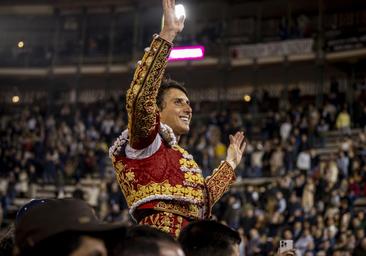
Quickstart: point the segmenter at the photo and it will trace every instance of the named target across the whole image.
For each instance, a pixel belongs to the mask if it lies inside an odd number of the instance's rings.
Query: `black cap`
[[[66,232],[74,231],[80,233],[90,233],[111,231],[125,228],[125,226],[121,224],[111,224],[102,222],[96,217],[92,208],[84,201],[77,199],[46,199],[38,202],[42,202],[35,205],[31,202],[22,207],[21,209],[27,209],[26,213],[22,213],[20,218],[17,221],[15,229],[15,244],[18,249],[22,250],[22,248],[32,248],[40,242],[52,236]],[[26,207],[30,203],[32,207]]]

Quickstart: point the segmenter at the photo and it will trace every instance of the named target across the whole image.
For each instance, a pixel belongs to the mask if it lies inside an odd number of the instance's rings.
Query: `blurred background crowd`
[[[219,112],[213,111],[207,114],[198,112],[198,117],[194,116],[190,134],[181,140],[181,145],[192,153],[206,176],[210,175],[214,167],[225,158],[229,135],[238,130],[246,131],[248,142],[245,158],[237,173],[237,183],[215,208],[214,217],[240,232],[248,255],[259,253],[269,254],[282,237],[295,242],[296,247],[304,253],[324,252],[329,253],[334,250],[352,251],[361,243],[364,236],[366,221],[363,208],[355,207],[355,201],[366,196],[366,108],[363,102],[365,90],[352,108],[355,114],[351,115],[348,107],[339,95],[334,99],[330,98],[318,109],[301,98],[286,111],[257,112],[262,115],[262,122],[256,125],[251,124],[245,113],[223,111]],[[51,110],[44,107],[41,102],[28,105],[21,105],[2,112],[0,125],[1,141],[0,157],[1,178],[0,187],[2,224],[9,224],[16,200],[45,196],[62,198],[69,196],[85,200],[96,209],[100,218],[110,222],[132,223],[122,194],[115,180],[108,155],[108,148],[126,127],[126,117],[122,107],[123,97],[87,104],[62,104]],[[265,110],[265,99],[258,99],[258,104]]]

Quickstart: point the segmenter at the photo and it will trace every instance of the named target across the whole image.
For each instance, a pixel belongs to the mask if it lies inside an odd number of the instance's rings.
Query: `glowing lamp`
[[[23,41],[19,41],[17,45],[19,49],[20,48],[23,48],[24,46],[24,42]]]
[[[16,95],[12,97],[12,102],[14,103],[18,103],[20,101],[20,97]]]
[[[245,102],[250,102],[251,100],[251,96],[249,95],[244,95],[243,99],[244,99]]]

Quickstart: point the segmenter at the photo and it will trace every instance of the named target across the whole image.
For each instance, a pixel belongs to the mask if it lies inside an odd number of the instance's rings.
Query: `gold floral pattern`
[[[142,186],[136,178],[136,174],[134,168],[128,168],[123,164],[123,160],[119,159],[113,163],[116,171],[116,177],[132,213],[137,206],[147,202],[156,200],[171,201],[171,205],[177,206],[170,206],[170,212],[176,213],[181,215],[202,218],[203,216],[206,218],[210,216],[210,210],[212,207],[228,189],[235,179],[235,173],[231,166],[226,162],[222,162],[218,168],[214,171],[212,175],[205,180],[199,172],[193,171],[189,168],[198,165],[192,160],[187,159],[182,156],[176,160],[184,167],[190,167],[183,171],[183,178],[180,184],[174,185],[170,184],[168,179],[161,182],[152,182]],[[193,205],[194,209],[187,210],[183,204]],[[178,152],[186,153],[182,149]]]
[[[130,171],[131,172],[128,172],[126,173],[126,177],[128,181],[133,181],[135,177],[135,174],[134,173]]]
[[[124,166],[122,162],[121,161],[115,162],[117,161],[113,161],[114,167],[116,171],[121,172],[123,171],[125,167]]]
[[[188,223],[183,217],[167,212],[160,212],[148,216],[142,219],[139,223],[141,225],[147,225],[151,226],[168,233],[172,235],[172,236],[176,238],[178,237],[181,230],[184,226],[188,224]]]
[[[224,193],[228,191],[230,185],[235,181],[236,177],[235,173],[233,169],[228,162],[224,161],[219,166],[213,173],[212,176],[207,177],[206,180],[206,185],[208,190],[209,198],[209,206],[212,207],[221,197]]]
[[[130,88],[127,92],[126,101],[126,106],[128,114],[128,125],[130,144],[134,149],[142,148],[147,141],[145,140],[156,131],[155,127],[158,125],[157,118],[158,112],[156,104],[156,98],[167,63],[167,58],[171,50],[172,44],[159,37],[155,37],[150,47],[146,52],[136,69]]]
[[[131,192],[127,196],[127,201],[129,205],[132,205],[133,203],[148,197],[150,196],[161,195],[171,196],[183,198],[190,200],[199,201],[203,201],[203,190],[197,189],[190,187],[185,187],[181,185],[176,185],[174,186],[166,182],[161,184],[156,183],[152,183],[144,186],[139,186],[138,190],[129,191]]]
[[[184,175],[184,177],[186,181],[191,183],[194,184],[204,185],[204,179],[202,175],[198,173],[194,172],[185,172]]]
[[[183,216],[194,218],[198,218],[197,219],[201,217],[201,212],[198,206],[193,204],[188,204],[180,203],[180,204],[168,202],[169,201],[160,201],[155,205],[154,209],[159,211],[168,212],[176,214]]]
[[[124,194],[125,198],[133,189],[132,181],[131,183],[126,176],[125,172],[125,168],[124,164],[120,161],[115,161],[117,162],[113,162],[114,167],[116,176],[116,178],[123,194]]]
[[[182,166],[189,168],[198,168],[198,167],[197,163],[193,160],[189,160],[184,158],[182,158],[179,160],[179,164]]]

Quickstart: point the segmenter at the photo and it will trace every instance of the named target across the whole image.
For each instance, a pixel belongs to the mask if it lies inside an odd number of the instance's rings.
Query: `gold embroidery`
[[[195,218],[200,218],[204,215],[202,207],[208,208],[206,206],[208,203],[207,192],[205,188],[205,181],[201,173],[195,170],[199,169],[197,163],[193,160],[185,150],[178,146],[174,146],[172,147],[183,155],[179,161],[183,177],[181,184],[173,185],[167,180],[157,183],[151,183],[144,185],[138,184],[140,183],[133,168],[126,168],[121,161],[117,162],[113,162],[116,172],[116,177],[119,184],[129,206],[130,208],[138,202],[147,202],[155,200],[172,200],[179,203],[175,207],[173,202],[171,205],[158,205],[156,209],[160,209],[162,211],[166,211],[178,214],[184,216],[189,216]]]
[[[128,172],[126,173],[126,177],[128,181],[133,181],[135,177],[135,174],[134,173],[130,171],[131,172]]]
[[[199,169],[199,168],[198,164],[194,161],[192,156],[184,149],[182,148],[178,145],[173,145],[172,148],[177,151],[181,153],[183,157],[180,160],[179,158],[179,163],[181,166],[187,168],[185,169],[190,169],[194,168],[195,169]],[[188,157],[189,156],[191,157]]]
[[[225,162],[221,163],[219,167],[214,172],[212,176],[208,177],[207,176],[206,183],[210,199],[209,206],[211,207],[219,200],[224,193],[228,191],[230,185],[234,182],[236,177],[234,171],[230,165],[225,161]]]
[[[198,173],[192,172],[185,172],[184,175],[185,180],[191,183],[202,185],[204,184],[204,179],[202,175]]]
[[[159,212],[146,217],[142,219],[139,223],[141,225],[148,225],[168,233],[177,238],[184,224],[184,219],[180,216],[176,215],[172,213],[164,212]]]
[[[156,125],[157,110],[156,101],[157,94],[167,63],[167,58],[170,52],[172,45],[168,42],[158,37],[156,37],[151,44],[150,49],[145,54],[141,62],[137,67],[130,88],[127,92],[126,101],[126,106],[128,114],[128,127],[131,147],[139,144],[143,139],[148,137],[153,131]]]
[[[116,171],[121,172],[124,170],[124,166],[122,162],[113,162],[116,164],[114,166]]]
[[[153,208],[156,210],[173,213],[176,214],[184,216],[196,218],[200,218],[200,211],[198,206],[193,204],[173,203],[161,201],[157,203],[157,205]]]
[[[173,149],[181,153],[182,154],[188,154],[188,152],[184,149],[178,145],[175,145],[171,147],[173,148]]]
[[[137,189],[134,189],[130,182],[129,177],[131,178],[133,173],[129,171],[126,175],[122,172],[116,172],[116,176],[118,181],[127,201],[128,205],[131,206],[138,201],[151,196],[156,196],[161,195],[165,196],[180,197],[195,201],[202,202],[204,198],[202,190],[190,187],[184,187],[178,184],[174,186],[170,184],[166,181],[162,183],[152,183],[145,185],[137,185]]]
[[[124,172],[125,171],[125,167],[121,161],[117,162],[113,162],[114,167],[115,169],[116,177],[122,192],[124,194],[125,198],[133,188],[132,184],[128,180]]]

